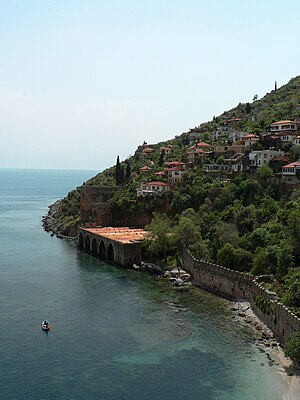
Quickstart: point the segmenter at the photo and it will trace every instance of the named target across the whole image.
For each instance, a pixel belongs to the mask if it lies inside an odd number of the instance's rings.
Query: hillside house
[[[164,168],[165,173],[168,178],[168,182],[170,185],[174,185],[180,182],[182,178],[182,177],[186,172],[186,164],[178,161],[175,161],[171,162],[166,162],[164,163],[165,169]]]
[[[261,150],[253,151],[249,154],[250,168],[253,172],[257,167],[269,164],[271,160],[278,156],[284,156],[284,152],[283,151],[279,151],[272,149],[268,149],[270,150]]]
[[[148,196],[159,195],[165,192],[167,192],[171,190],[170,186],[167,183],[158,181],[151,181],[153,182],[149,182],[143,183],[141,184],[140,188],[137,189],[137,196]]]
[[[230,165],[220,164],[214,163],[210,163],[212,164],[205,164],[205,171],[207,175],[213,175],[222,173],[226,173],[230,172],[231,168]]]
[[[282,167],[282,173],[283,181],[289,184],[300,184],[300,161],[298,161],[286,165]]]
[[[265,132],[260,134],[260,142],[264,149],[274,148],[275,149],[279,149],[281,146],[281,142],[280,137],[275,135],[274,133],[269,132]]]
[[[271,132],[275,133],[279,133],[289,131],[297,131],[297,125],[294,121],[288,120],[284,120],[276,122],[275,122],[270,125],[270,128]]]
[[[205,171],[207,175],[213,175],[217,173],[223,175],[221,176],[227,175],[234,174],[245,171],[245,157],[243,153],[238,153],[225,160],[224,158],[224,163],[220,164],[217,163],[205,164]]]
[[[139,169],[140,174],[148,173],[148,172],[152,171],[152,168],[146,165],[142,167]]]
[[[215,145],[214,148],[214,153],[213,155],[215,159],[221,155],[226,155],[229,157],[237,153],[243,153],[245,146],[243,145],[238,144],[235,144],[231,145]]]
[[[270,168],[276,173],[282,172],[282,167],[290,163],[291,161],[288,157],[284,156],[277,156],[273,158],[269,163]]]
[[[230,172],[235,173],[243,172],[246,168],[245,157],[243,153],[237,153],[228,158],[229,159],[224,159],[224,164],[227,165],[228,165],[229,169]]]
[[[284,121],[279,121],[272,124],[271,123],[270,129],[272,133],[279,137],[283,147],[287,146],[288,145],[293,145],[296,137],[298,136],[297,131],[297,125],[294,121],[288,120],[282,120]]]
[[[240,142],[242,137],[246,136],[247,134],[246,132],[238,131],[234,130],[229,132],[228,138],[234,145],[236,142]]]
[[[300,146],[300,136],[296,136],[295,138],[294,136],[293,145]]]
[[[159,172],[155,172],[154,175],[158,177],[165,177],[166,176],[166,172],[164,171],[157,171]]]
[[[241,138],[241,144],[244,144],[246,148],[247,147],[253,144],[258,142],[260,137],[254,134],[248,134],[242,137]]]
[[[216,131],[213,132],[212,137],[213,135],[213,140],[217,140],[222,136],[226,136],[228,137],[230,131],[233,129],[227,126],[219,126]]]
[[[160,147],[160,153],[162,153],[167,156],[172,154],[172,147],[171,145],[168,145]]]
[[[203,156],[212,154],[212,147],[210,144],[203,142],[199,142],[193,146],[188,149],[187,150],[187,162],[192,165],[196,163],[197,161],[198,160],[203,158]]]
[[[146,156],[152,153],[153,151],[154,153],[154,149],[150,147],[146,147],[144,148],[143,149],[143,153],[141,153],[145,156]]]
[[[176,167],[185,168],[186,164],[184,162],[178,161],[167,161],[169,162],[164,162],[164,166],[165,168],[169,168]]]

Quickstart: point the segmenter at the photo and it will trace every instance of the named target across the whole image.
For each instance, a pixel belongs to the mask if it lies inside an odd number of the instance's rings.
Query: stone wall
[[[252,277],[241,272],[230,270],[221,266],[201,260],[196,260],[185,248],[182,254],[183,264],[183,268],[192,275],[195,285],[205,290],[233,299],[239,299],[249,301],[252,309],[259,318],[273,331],[276,338],[283,346],[286,340],[292,333],[300,330],[300,319],[287,309],[284,305],[277,301],[275,295],[266,290]]]
[[[109,204],[109,200],[114,194],[114,193],[120,189],[119,187],[111,187],[105,186],[99,187],[86,185],[81,187],[80,215],[81,223],[92,222],[99,226],[112,226],[113,223],[111,209]]]
[[[122,187],[110,187],[104,186],[100,187],[94,186],[90,186],[84,185],[81,190],[80,213],[80,220],[81,224],[90,223],[95,224],[95,226],[126,226],[130,227],[143,228],[151,222],[152,216],[152,212],[150,211],[139,212],[134,214],[127,210],[127,212],[118,212],[118,209],[112,207],[110,200],[112,197]],[[142,199],[138,200],[142,202]]]

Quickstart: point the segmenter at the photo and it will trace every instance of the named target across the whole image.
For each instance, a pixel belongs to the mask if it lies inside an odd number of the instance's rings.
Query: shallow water
[[[0,236],[1,250],[0,273],[0,355],[0,399],[92,399],[115,400],[127,399],[248,400],[268,400],[285,399],[285,390],[278,371],[270,365],[266,355],[260,352],[253,342],[254,331],[249,327],[233,320],[226,301],[196,289],[189,293],[177,293],[166,283],[141,273],[112,267],[77,249],[73,243],[57,239],[44,232],[41,227],[41,217],[47,212],[47,206],[92,175],[91,171],[62,171],[0,170]],[[40,324],[44,318],[51,320],[52,330],[47,334],[41,331]]]

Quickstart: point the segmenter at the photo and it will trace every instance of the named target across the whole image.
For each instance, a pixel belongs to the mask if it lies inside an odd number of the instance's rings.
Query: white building
[[[275,133],[276,132],[280,133],[286,131],[295,131],[297,130],[297,126],[295,122],[290,120],[284,120],[280,121],[272,123],[270,127],[271,131]]]
[[[298,137],[294,137],[293,145],[300,146],[300,136],[296,136]]]
[[[250,167],[259,167],[259,166],[268,164],[274,157],[279,156],[283,156],[285,152],[271,149],[267,150],[263,150],[253,151],[251,151],[250,155],[249,153]]]
[[[246,136],[247,134],[248,133],[234,130],[229,132],[229,137],[228,135],[229,140],[233,143],[240,142],[242,137]]]
[[[168,177],[168,183],[172,184],[176,184],[180,182],[183,176],[183,175],[187,172],[179,167],[172,167],[174,168],[169,168],[165,170],[166,173]]]
[[[298,161],[286,165],[282,167],[282,171],[283,181],[290,184],[300,184],[300,161]]]
[[[143,183],[141,184],[140,188],[137,189],[137,196],[159,195],[165,192],[170,191],[170,187],[167,183],[158,181],[151,181],[153,182],[149,182]]]

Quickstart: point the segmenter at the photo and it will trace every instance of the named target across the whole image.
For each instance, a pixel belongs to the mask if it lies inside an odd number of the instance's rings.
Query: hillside
[[[290,178],[285,176],[282,167],[289,162],[297,161],[300,155],[299,126],[292,122],[299,117],[300,89],[300,77],[295,77],[284,86],[246,104],[240,104],[207,122],[164,142],[153,144],[144,143],[138,147],[133,156],[100,173],[72,192],[58,204],[56,216],[57,230],[67,235],[74,234],[79,223],[96,221],[94,214],[87,219],[80,221],[80,195],[85,186],[120,186],[122,190],[117,191],[107,203],[114,225],[135,225],[142,214],[153,219],[149,227],[158,239],[144,244],[148,258],[175,265],[180,247],[183,243],[195,255],[233,269],[257,275],[264,275],[265,285],[279,294],[284,302],[300,315],[300,207],[300,191],[296,175],[293,184],[289,183]],[[285,136],[272,133],[272,124],[277,121],[285,128],[289,124]],[[258,154],[267,158],[262,164],[257,160]]]

